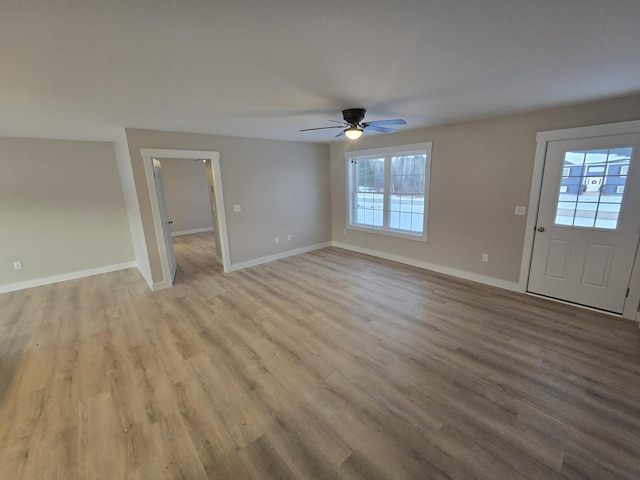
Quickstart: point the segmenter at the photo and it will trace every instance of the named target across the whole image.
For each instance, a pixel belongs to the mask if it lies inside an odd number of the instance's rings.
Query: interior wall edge
[[[126,131],[123,128],[119,136],[114,142],[114,146],[116,161],[128,219],[131,241],[134,253],[135,260],[138,269],[149,286],[152,286],[149,261],[142,224],[140,208],[137,197],[136,188],[127,141]]]

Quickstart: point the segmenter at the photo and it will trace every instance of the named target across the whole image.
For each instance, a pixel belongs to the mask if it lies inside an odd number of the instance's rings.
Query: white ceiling
[[[302,128],[330,126],[328,119],[340,120],[342,108],[367,107],[367,121],[402,117],[408,121],[407,129],[630,93],[640,92],[640,0],[105,0],[0,0],[0,135],[105,140],[112,140],[120,127],[129,127],[303,141],[331,142],[338,130],[299,133]]]

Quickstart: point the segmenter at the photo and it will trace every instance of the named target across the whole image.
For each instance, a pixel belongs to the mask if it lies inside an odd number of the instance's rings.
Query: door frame
[[[528,280],[532,261],[534,238],[534,230],[536,226],[546,156],[548,143],[552,141],[599,137],[606,136],[640,133],[640,120],[548,131],[538,132],[536,138],[537,144],[532,179],[522,258],[520,273],[519,285],[521,292],[527,292]],[[640,302],[640,254],[637,253],[635,258],[629,286],[630,290],[622,315],[623,318],[640,321],[640,314],[637,309]]]
[[[143,160],[149,193],[155,231],[164,281],[154,284],[154,290],[172,287],[170,269],[162,227],[157,191],[153,175],[153,159],[175,158],[201,160],[205,159],[210,160],[213,172],[217,213],[217,225],[214,226],[219,234],[223,271],[228,273],[230,266],[229,244],[220,165],[220,153],[216,151],[207,151],[141,148],[140,150]]]

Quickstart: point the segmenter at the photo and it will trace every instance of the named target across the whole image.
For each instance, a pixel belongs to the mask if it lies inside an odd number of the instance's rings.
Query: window
[[[378,233],[426,241],[427,209],[431,146],[430,142],[428,143],[346,153],[348,172],[348,218],[349,228],[361,229]]]
[[[633,147],[620,147],[611,149],[567,151],[565,154],[563,170],[556,206],[555,226],[560,226],[614,230],[618,229],[618,223],[624,196],[627,177],[622,172],[627,173],[633,156]],[[565,171],[569,169],[582,172],[581,177],[568,177]]]

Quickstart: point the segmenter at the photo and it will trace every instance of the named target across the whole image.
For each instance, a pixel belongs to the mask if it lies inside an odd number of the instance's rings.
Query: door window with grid
[[[633,154],[633,147],[621,147],[608,149],[567,151],[564,155],[564,162],[556,206],[555,225],[560,226],[614,230],[618,229],[618,221],[623,201],[629,168]]]
[[[428,189],[431,143],[355,152],[350,152],[346,155],[349,169],[349,227],[416,239],[426,240]]]

